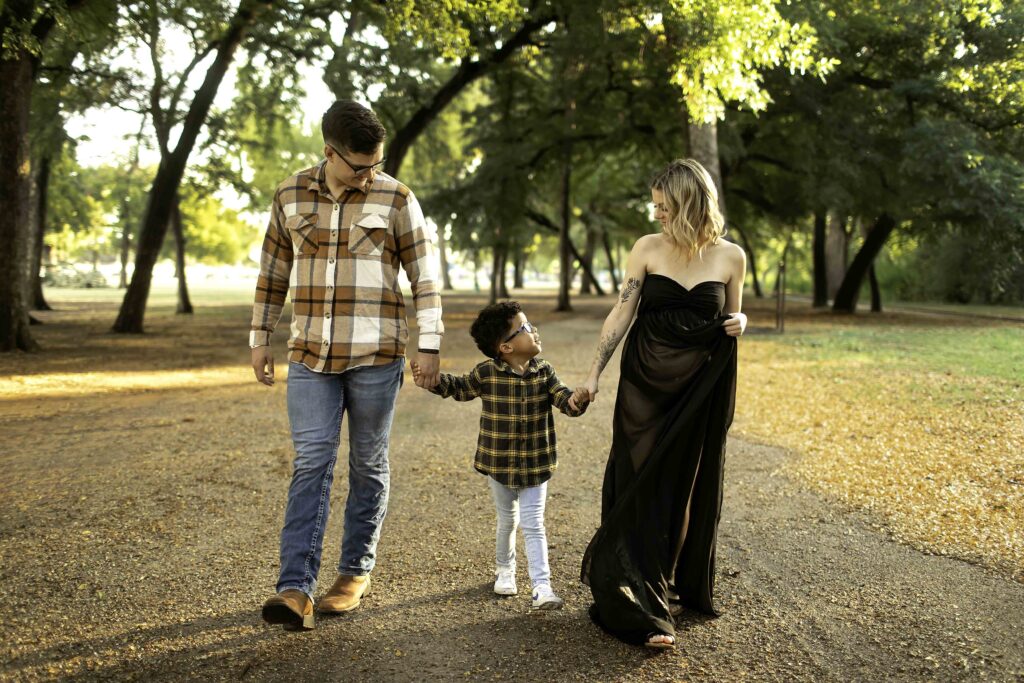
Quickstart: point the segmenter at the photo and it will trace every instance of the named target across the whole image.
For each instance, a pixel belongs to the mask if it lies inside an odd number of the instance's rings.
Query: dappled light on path
[[[91,372],[39,374],[8,377],[0,377],[0,404],[11,401],[45,397],[66,397],[112,393],[119,393],[248,384],[253,381],[252,371],[247,367],[230,366],[195,370],[125,371],[107,370]]]

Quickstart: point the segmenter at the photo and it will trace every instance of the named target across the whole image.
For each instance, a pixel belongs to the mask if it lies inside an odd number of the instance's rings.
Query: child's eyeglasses
[[[525,322],[521,327],[517,329],[514,333],[505,339],[504,339],[503,343],[507,343],[513,339],[519,334],[523,332],[532,333],[536,331],[537,327],[529,322]]]

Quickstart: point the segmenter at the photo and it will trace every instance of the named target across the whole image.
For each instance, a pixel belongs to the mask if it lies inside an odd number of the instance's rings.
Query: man
[[[403,379],[405,349],[408,333],[403,297],[397,280],[400,265],[411,282],[419,330],[417,363],[427,371],[416,384],[429,388],[438,384],[439,350],[443,331],[437,262],[418,202],[407,187],[381,171],[385,130],[372,111],[352,101],[339,101],[323,115],[324,159],[316,166],[293,175],[277,188],[263,247],[250,336],[252,364],[258,382],[274,385],[274,361],[269,342],[290,289],[293,304],[287,389],[287,408],[296,455],[280,543],[280,572],[276,594],[263,604],[263,618],[288,630],[313,629],[313,602],[343,414],[349,414],[349,488],[337,581],[316,605],[319,613],[341,613],[356,608],[367,591],[389,492],[388,442],[396,398]]]

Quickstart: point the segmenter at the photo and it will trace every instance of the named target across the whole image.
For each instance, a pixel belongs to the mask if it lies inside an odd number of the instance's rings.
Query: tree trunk
[[[813,277],[813,307],[819,308],[828,306],[828,284],[826,250],[827,230],[827,211],[817,211],[814,216],[812,247]]]
[[[525,216],[535,223],[553,232],[561,234],[560,227],[548,218],[538,212],[529,209],[525,211]],[[604,296],[605,293],[590,268],[584,265],[583,270],[584,274],[590,279],[598,296]],[[582,263],[582,259],[571,239],[567,240],[569,250],[573,258],[578,262]]]
[[[193,314],[194,310],[189,297],[186,275],[186,243],[180,209],[180,199],[176,199],[172,211],[172,222],[176,245],[176,275],[178,283],[178,300],[176,314]]]
[[[563,150],[563,163],[561,183],[561,223],[559,227],[559,286],[557,311],[572,311],[570,293],[572,273],[572,263],[569,234],[571,215],[572,143],[567,138]],[[571,107],[567,107],[567,118]]]
[[[874,260],[897,225],[893,217],[887,214],[882,214],[875,222],[871,230],[865,238],[864,243],[854,258],[836,294],[833,304],[833,312],[855,313],[857,301],[863,280]]]
[[[613,293],[619,290],[618,278],[616,272],[616,267],[610,243],[609,235],[606,227],[602,227],[601,231],[602,235],[602,241],[608,264],[609,272],[611,279]]]
[[[48,199],[48,190],[52,167],[52,158],[48,153],[41,156],[35,182],[35,211],[32,222],[33,228],[33,249],[30,262],[31,268],[29,275],[31,289],[30,298],[30,307],[34,310],[52,310],[45,298],[43,290],[43,278],[40,274],[44,249],[44,241],[47,217]]]
[[[474,248],[472,253],[473,263],[473,286],[476,293],[480,292],[479,276],[480,264],[480,252],[479,248]]]
[[[454,290],[450,278],[449,265],[447,255],[447,246],[445,234],[446,226],[440,226],[438,232],[438,239],[443,290],[448,291]]]
[[[39,347],[31,335],[27,301],[28,271],[27,267],[30,249],[28,197],[31,180],[28,141],[30,104],[33,85],[33,68],[31,54],[18,48],[14,54],[0,54],[0,179],[0,351],[34,350]],[[12,0],[8,0],[7,6],[1,11],[0,31],[9,29],[13,14],[19,9]]]
[[[792,234],[790,234],[784,246],[784,248],[779,261],[779,265],[773,291],[774,295],[778,296],[784,280],[784,272],[789,249],[792,242]]]
[[[185,167],[219,87],[247,28],[253,23],[258,12],[271,4],[273,0],[242,0],[224,36],[219,43],[215,58],[195,96],[183,123],[181,134],[174,151],[162,159],[151,188],[137,248],[134,273],[113,328],[116,333],[142,333],[146,306],[151,283],[153,269],[162,246]]]
[[[835,211],[828,212],[828,222],[826,246],[826,267],[828,291],[828,298],[834,300],[840,285],[845,277],[848,259],[849,243],[849,235],[846,224],[847,220],[839,216]]]
[[[593,272],[594,255],[596,250],[596,231],[588,225],[586,231],[583,259],[581,266],[585,265]],[[581,279],[580,294],[591,294],[591,282],[590,278],[584,275]]]
[[[132,239],[131,238],[131,224],[128,219],[127,208],[127,201],[122,199],[121,208],[121,217],[122,237],[121,241],[119,289],[127,289],[127,267],[129,259]]]
[[[730,226],[729,230],[734,230],[739,234],[744,249],[747,253],[748,257],[748,270],[751,274],[755,298],[763,298],[764,294],[759,280],[756,255],[751,242],[747,237],[744,231],[737,226]]]
[[[882,306],[880,289],[876,274],[875,266],[873,262],[868,271],[871,295],[871,312],[876,313],[882,313]]]
[[[516,250],[513,262],[513,266],[514,270],[513,275],[513,287],[516,289],[520,289],[524,288],[524,274],[526,258],[525,254],[520,250]]]
[[[492,249],[492,267],[489,292],[489,304],[495,304],[500,296],[500,286],[499,284],[502,258],[501,253],[501,247],[496,244]]]
[[[723,218],[727,216],[725,201],[725,194],[722,179],[717,140],[717,120],[709,123],[695,123],[691,121],[688,125],[688,134],[690,150],[690,156],[698,161],[709,172],[717,190],[719,203],[719,208]]]
[[[509,249],[507,245],[502,247],[502,253],[499,274],[499,296],[506,300],[510,298],[509,291],[507,284],[507,265]]]

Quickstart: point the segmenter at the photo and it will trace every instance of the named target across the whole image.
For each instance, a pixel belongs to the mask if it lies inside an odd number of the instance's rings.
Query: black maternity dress
[[[626,642],[641,644],[653,633],[675,634],[669,603],[676,601],[699,612],[714,615],[713,597],[716,535],[721,506],[726,437],[734,412],[736,369],[736,339],[724,333],[725,284],[707,280],[688,289],[669,277],[648,273],[642,288],[637,317],[622,350],[620,377],[614,415],[612,444],[603,484],[601,525],[587,548],[582,565],[582,581],[591,587],[594,600],[590,616],[603,628]]]

